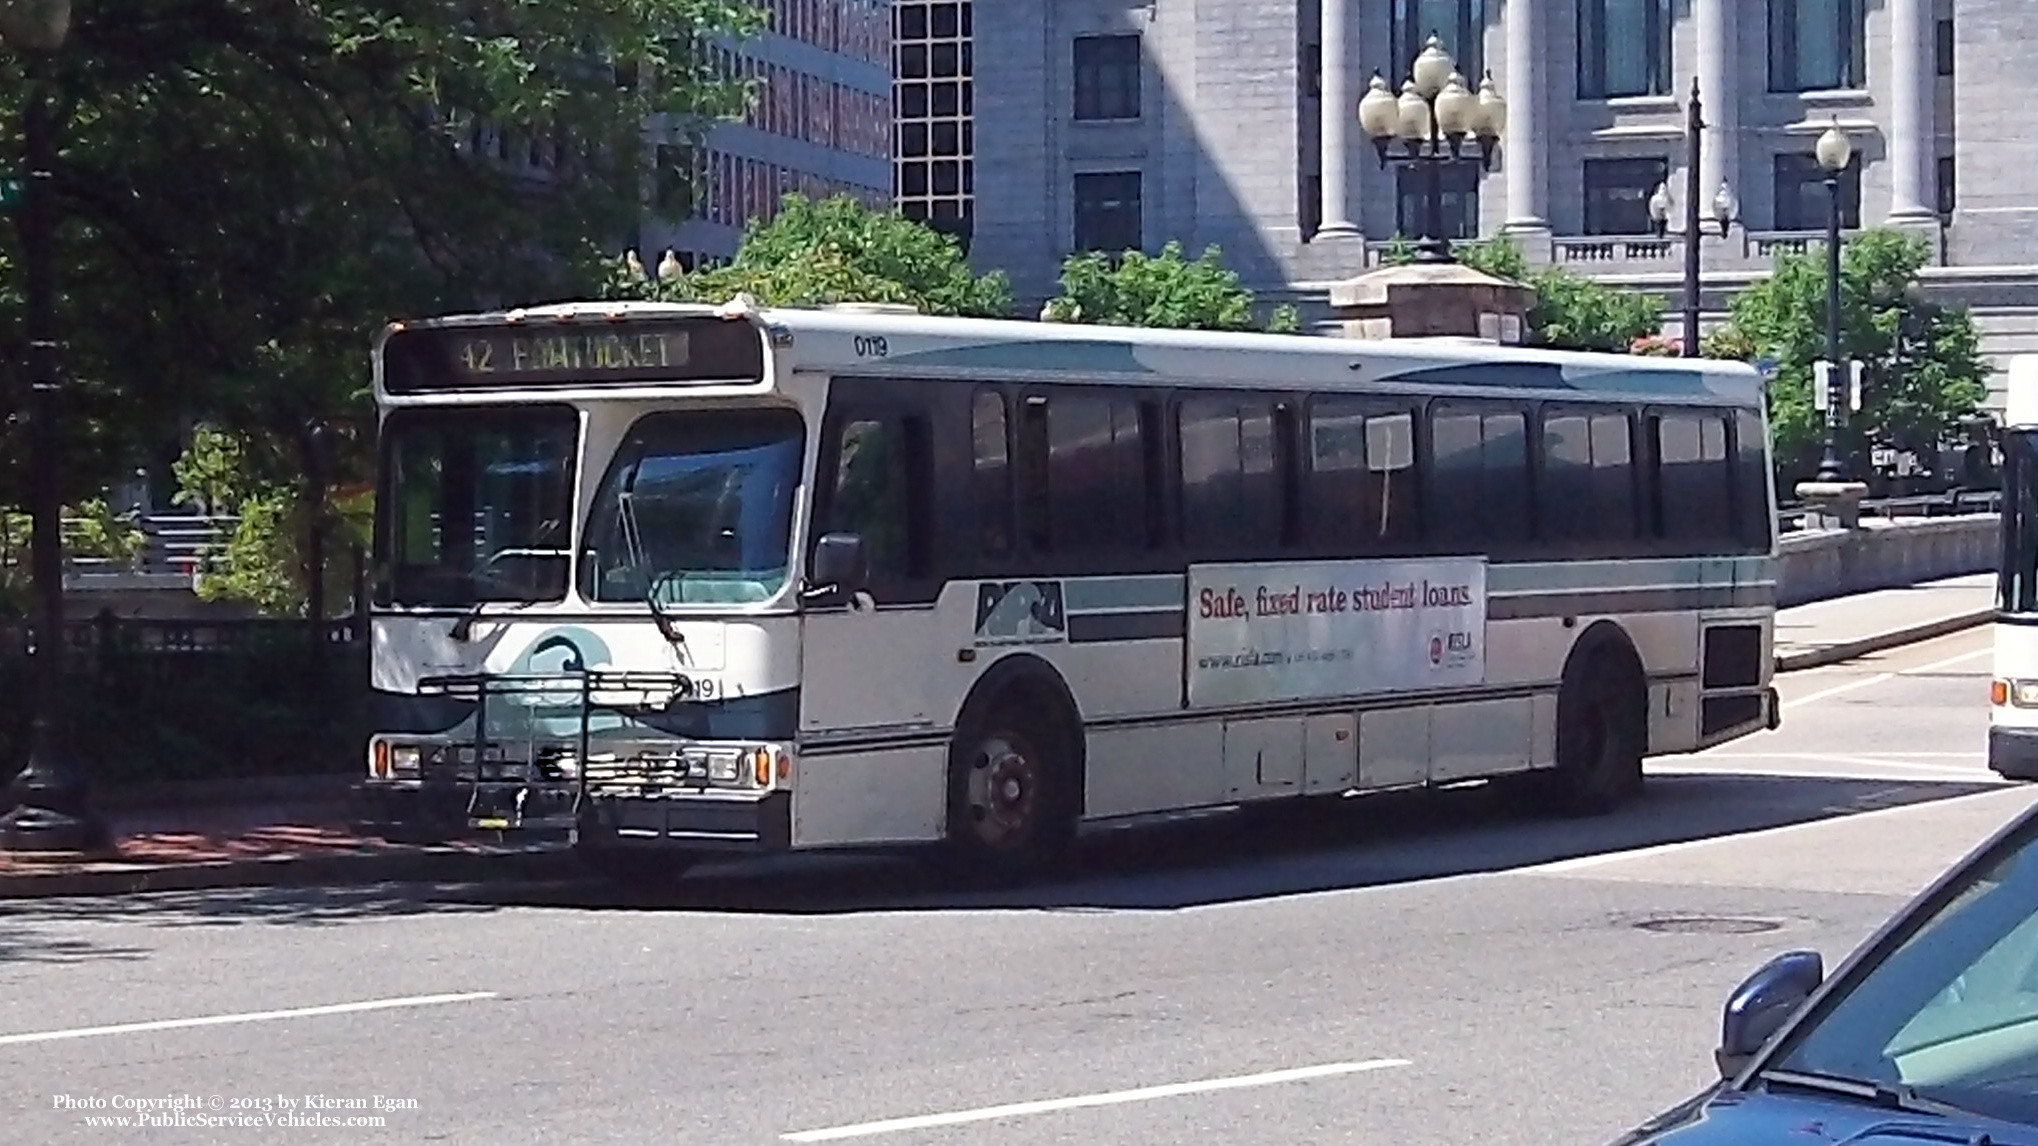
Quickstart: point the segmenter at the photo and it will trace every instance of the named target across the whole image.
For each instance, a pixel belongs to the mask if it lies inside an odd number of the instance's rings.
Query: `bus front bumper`
[[[791,844],[791,792],[780,790],[760,793],[740,792],[721,793],[693,792],[647,795],[590,794],[584,802],[576,832],[577,845],[607,848],[657,848],[688,851],[751,853],[785,851]]]
[[[791,792],[782,790],[759,793],[684,791],[653,795],[587,794],[575,814],[576,789],[573,784],[442,784],[370,780],[357,787],[355,824],[359,830],[392,838],[448,838],[476,833],[506,831],[567,838],[588,846],[674,849],[694,851],[763,852],[787,850],[791,839]]]
[[[1988,762],[1990,769],[2007,778],[2023,780],[2038,780],[2038,728],[2024,728],[1991,726],[1988,740]]]

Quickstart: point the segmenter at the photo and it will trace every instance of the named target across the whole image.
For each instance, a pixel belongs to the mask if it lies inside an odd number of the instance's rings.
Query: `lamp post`
[[[1815,160],[1824,173],[1828,197],[1826,257],[1827,267],[1826,377],[1821,381],[1825,388],[1825,428],[1822,457],[1816,480],[1823,485],[1842,482],[1844,469],[1838,454],[1838,434],[1841,416],[1843,371],[1840,342],[1841,320],[1841,201],[1840,178],[1851,162],[1853,151],[1850,139],[1835,120],[1815,144]]]
[[[1442,265],[1454,261],[1442,218],[1442,169],[1448,165],[1477,162],[1482,170],[1490,170],[1498,143],[1506,125],[1506,105],[1488,72],[1475,95],[1436,35],[1432,35],[1416,60],[1397,98],[1377,71],[1357,109],[1361,127],[1374,144],[1383,170],[1394,164],[1419,166],[1425,173],[1424,233],[1417,245],[1416,262]],[[1467,145],[1477,145],[1476,157],[1466,153]]]
[[[60,713],[63,698],[65,634],[61,538],[61,489],[56,472],[59,453],[54,426],[60,384],[55,309],[53,160],[55,147],[51,92],[54,58],[69,33],[70,0],[18,0],[0,9],[0,37],[21,52],[28,73],[29,89],[24,121],[26,176],[18,224],[24,267],[30,401],[33,536],[31,562],[37,608],[32,666],[35,682],[29,758],[12,785],[13,810],[0,819],[0,848],[27,851],[91,851],[104,847],[108,835],[105,824],[89,807],[83,776],[71,758]]]
[[[1687,111],[1686,134],[1686,182],[1684,205],[1683,357],[1694,358],[1700,356],[1701,266],[1699,239],[1703,234],[1701,215],[1701,169],[1704,121],[1698,81],[1694,79]],[[1729,185],[1723,182],[1709,205],[1721,239],[1726,237],[1737,220],[1739,204]],[[1648,201],[1648,210],[1657,238],[1666,236],[1673,201],[1666,183],[1659,185]]]

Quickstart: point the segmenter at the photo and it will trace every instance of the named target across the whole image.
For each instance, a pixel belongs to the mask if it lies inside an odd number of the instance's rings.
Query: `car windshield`
[[[504,409],[398,410],[386,420],[376,545],[376,599],[379,604],[419,607],[466,607],[481,602],[550,602],[563,600],[568,582],[572,494],[578,431],[577,413],[568,406]]]
[[[804,427],[793,411],[752,409],[663,413],[646,416],[635,425],[619,449],[591,512],[581,572],[583,592],[593,602],[643,602],[651,590],[660,605],[751,603],[770,599],[789,579],[791,521],[800,476]]]
[[[1824,1007],[1814,1021],[1795,1033],[1770,1065],[1776,1070],[1851,1079],[1903,1088],[1925,1099],[2006,1120],[2038,1123],[2038,819],[2026,824],[1992,862],[1983,862],[1897,946]]]

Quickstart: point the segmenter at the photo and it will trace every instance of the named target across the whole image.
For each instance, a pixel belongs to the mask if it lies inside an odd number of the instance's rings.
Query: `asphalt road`
[[[2037,789],[1995,783],[1982,764],[1988,637],[1983,630],[1784,680],[1785,728],[1697,758],[1662,763],[1638,806],[1604,820],[1540,821],[1513,815],[1480,792],[1355,802],[1309,813],[1219,818],[1094,840],[1076,877],[1022,894],[955,893],[920,867],[882,859],[718,868],[666,898],[619,895],[588,886],[216,893],[0,906],[0,1142],[874,1143],[917,1144],[1389,1143],[1598,1144],[1706,1082],[1720,1001],[1769,953],[1809,945],[1837,959],[1942,868],[2035,798]],[[91,1127],[122,1099],[188,1097],[208,1116],[292,1099],[301,1122],[307,1096],[416,1104],[379,1112],[383,1127]],[[325,1107],[321,1117],[378,1116],[378,1111]]]

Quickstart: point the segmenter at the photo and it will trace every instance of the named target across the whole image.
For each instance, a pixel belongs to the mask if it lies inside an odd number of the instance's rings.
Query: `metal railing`
[[[1865,499],[1860,503],[1861,517],[1887,519],[1943,517],[2001,512],[2002,493],[1996,490],[1954,491],[1948,493]],[[1778,508],[1778,533],[1786,534],[1825,527],[1832,516],[1822,507],[1801,503],[1786,503]]]

